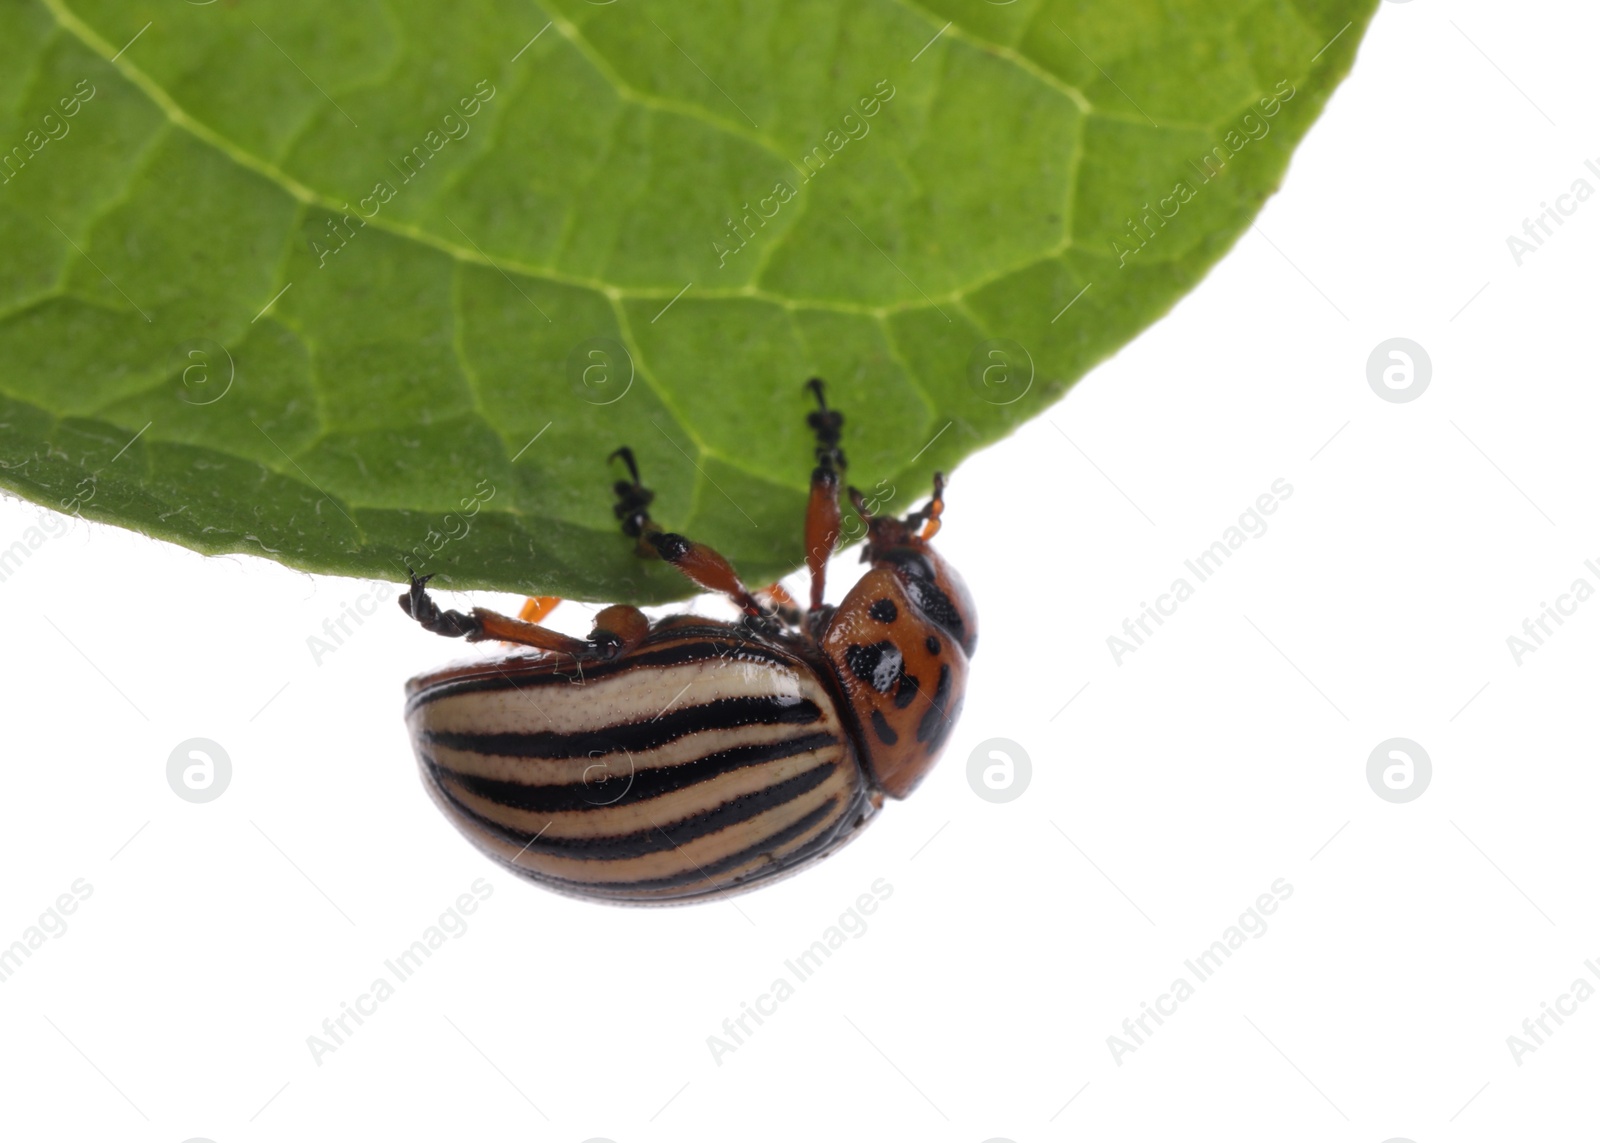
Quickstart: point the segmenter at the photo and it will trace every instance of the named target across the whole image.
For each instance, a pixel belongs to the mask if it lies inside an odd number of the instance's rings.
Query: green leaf
[[[687,594],[671,569],[637,557],[611,514],[612,449],[633,446],[662,525],[715,545],[756,585],[797,568],[811,451],[804,380],[820,374],[844,414],[850,480],[903,511],[963,455],[1005,434],[1168,309],[1248,226],[1352,58],[1377,0],[793,0],[789,2],[450,4],[129,5],[106,0],[0,5],[0,401],[0,485],[37,502],[214,553],[248,551],[313,571],[398,579],[409,564],[453,585],[652,603]]]

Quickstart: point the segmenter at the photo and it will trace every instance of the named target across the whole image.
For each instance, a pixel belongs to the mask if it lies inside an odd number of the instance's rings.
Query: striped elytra
[[[764,882],[835,850],[869,820],[882,800],[870,789],[832,693],[795,650],[740,626],[695,619],[660,624],[627,657],[579,669],[542,657],[516,656],[435,672],[411,683],[407,716],[425,783],[445,815],[479,848],[513,870],[561,893],[634,903],[682,901]]]
[[[407,686],[406,720],[425,786],[446,817],[479,849],[505,868],[559,893],[621,904],[671,904],[743,892],[805,868],[852,840],[889,799],[906,797],[943,752],[961,704],[977,633],[972,601],[959,577],[929,546],[943,511],[943,478],[935,473],[932,501],[903,520],[873,515],[853,488],[850,498],[866,526],[868,571],[836,608],[822,605],[824,568],[840,534],[841,414],[827,407],[820,382],[810,382],[819,407],[807,419],[819,442],[804,530],[811,578],[811,607],[803,612],[778,585],[753,594],[715,550],[655,526],[633,454],[619,449],[633,480],[615,482],[616,516],[641,555],[669,561],[698,587],[730,597],[745,614],[735,623],[683,615],[652,621],[634,607],[617,604],[600,611],[586,640],[537,625],[556,599],[530,599],[519,620],[477,607],[468,613],[440,609],[415,574],[399,605],[423,627],[440,635],[523,646],[414,677]]]

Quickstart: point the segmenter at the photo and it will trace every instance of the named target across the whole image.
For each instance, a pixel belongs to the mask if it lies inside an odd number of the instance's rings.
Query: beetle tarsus
[[[847,466],[845,455],[839,446],[844,418],[841,412],[828,408],[824,394],[824,383],[822,379],[813,377],[805,385],[817,397],[818,409],[807,415],[807,424],[816,436],[815,453],[819,470],[837,474],[844,472]]]
[[[402,610],[430,632],[452,638],[466,637],[471,642],[482,636],[482,623],[476,616],[440,608],[427,593],[426,586],[433,575],[418,576],[408,568],[410,579],[409,590],[401,595],[398,601]]]
[[[613,485],[617,500],[613,509],[624,534],[635,539],[637,554],[647,557],[656,556],[673,565],[700,588],[727,595],[749,615],[763,615],[762,605],[745,587],[728,561],[712,549],[676,533],[663,531],[649,516],[647,510],[654,498],[654,492],[642,485],[633,452],[625,446],[613,452],[608,460],[622,459],[633,481],[619,480]]]
[[[844,414],[827,406],[822,378],[811,378],[805,386],[816,396],[818,409],[807,414],[807,424],[816,436],[815,456],[817,463],[812,474],[804,528],[807,566],[810,579],[810,608],[815,609],[821,605],[825,589],[825,568],[838,542],[841,524],[839,493],[841,478],[847,467],[847,460],[840,446]]]
[[[649,534],[659,531],[649,516],[648,509],[654,498],[654,492],[642,485],[634,454],[628,446],[621,446],[607,458],[608,462],[621,458],[633,480],[617,480],[613,486],[616,501],[613,510],[625,535],[640,541]]]

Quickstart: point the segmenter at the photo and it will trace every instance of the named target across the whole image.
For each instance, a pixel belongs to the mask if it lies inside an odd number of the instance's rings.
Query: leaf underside
[[[1167,310],[1247,228],[1352,58],[1377,0],[878,0],[700,4],[560,2],[462,5],[284,0],[269,7],[52,0],[0,6],[0,345],[0,485],[32,501],[213,553],[250,551],[308,571],[398,579],[409,565],[450,585],[650,604],[688,594],[673,571],[636,555],[611,514],[614,448],[634,448],[660,524],[714,545],[756,586],[797,568],[812,451],[803,381],[821,375],[845,420],[849,480],[903,513],[964,455],[1004,435]]]

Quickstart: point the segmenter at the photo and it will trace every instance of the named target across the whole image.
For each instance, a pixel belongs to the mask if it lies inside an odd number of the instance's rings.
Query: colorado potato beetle
[[[959,713],[977,633],[973,603],[961,578],[928,544],[941,526],[944,481],[936,472],[931,502],[903,519],[872,514],[859,490],[847,491],[867,530],[863,558],[871,567],[837,607],[823,605],[825,566],[841,534],[842,414],[828,407],[820,379],[807,382],[818,408],[807,415],[817,446],[804,527],[810,586],[809,608],[802,611],[779,585],[752,594],[720,553],[654,524],[648,510],[654,498],[627,447],[613,452],[630,476],[614,484],[616,517],[641,556],[666,560],[702,589],[728,596],[745,614],[736,622],[680,614],[653,621],[635,607],[617,604],[599,612],[587,639],[572,638],[537,624],[556,600],[531,598],[518,619],[476,607],[469,613],[440,609],[415,573],[400,607],[428,631],[470,641],[498,640],[528,648],[420,675],[407,685],[406,718],[424,783],[440,809],[473,844],[506,868],[557,892],[594,900],[639,904],[687,902],[743,891],[797,871],[837,850],[874,819],[886,798],[906,798],[936,762]]]

